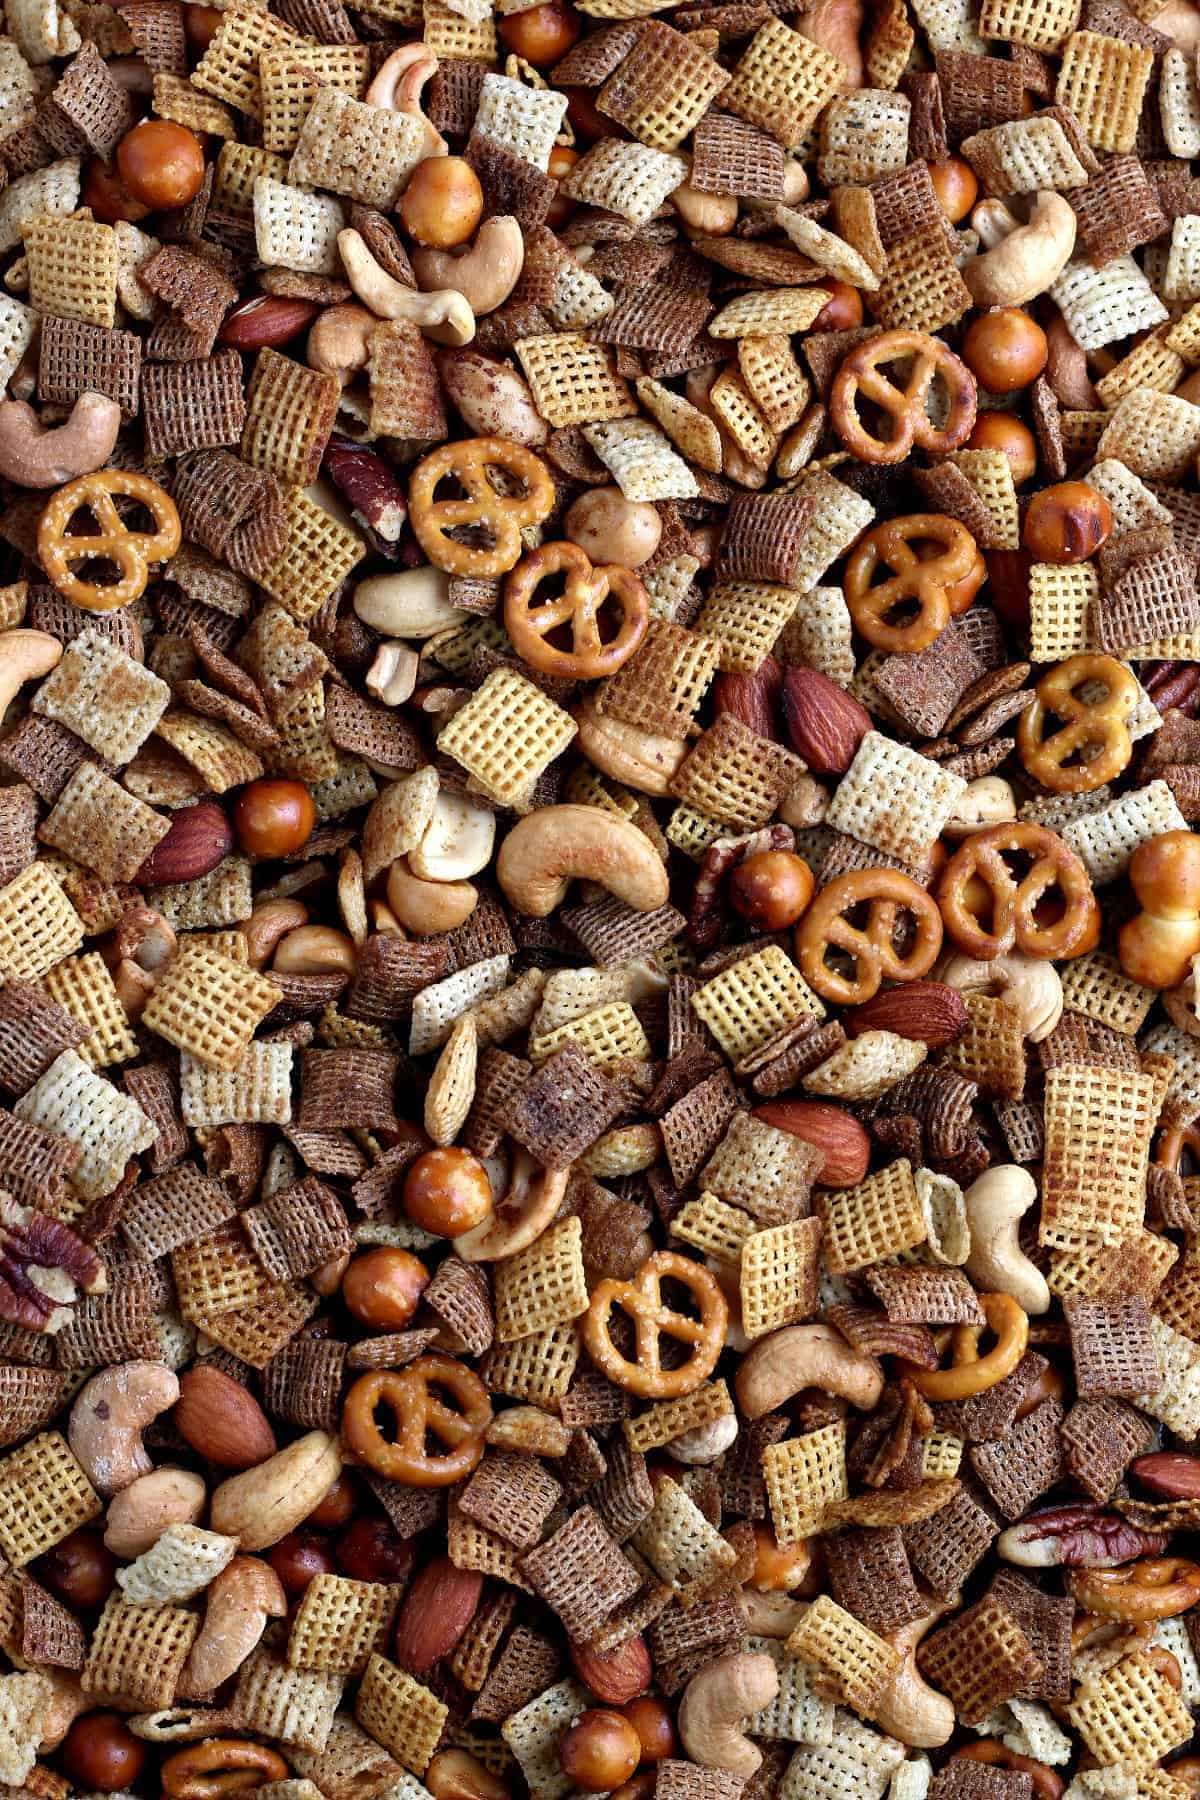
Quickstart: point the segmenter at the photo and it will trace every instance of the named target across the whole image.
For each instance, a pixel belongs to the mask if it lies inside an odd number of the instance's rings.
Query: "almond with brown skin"
[[[839,1106],[822,1102],[788,1099],[769,1102],[754,1109],[753,1116],[802,1138],[823,1153],[824,1162],[817,1179],[820,1185],[837,1188],[854,1186],[864,1179],[869,1165],[871,1142],[866,1130],[853,1115]]]
[[[730,714],[761,736],[777,742],[779,735],[777,721],[778,708],[784,673],[774,657],[767,655],[755,673],[722,673],[717,675],[713,687],[715,715]]]
[[[1181,1452],[1168,1451],[1149,1454],[1135,1459],[1130,1466],[1130,1471],[1139,1482],[1157,1497],[1167,1500],[1190,1500],[1200,1498],[1200,1457]]]
[[[815,775],[842,775],[848,770],[864,736],[873,728],[870,715],[859,702],[820,671],[793,664],[784,671],[782,702],[788,741]]]
[[[256,1467],[274,1454],[277,1446],[273,1429],[252,1393],[220,1369],[199,1364],[180,1377],[180,1395],[173,1412],[174,1424],[190,1447],[221,1468],[239,1470]]]
[[[931,1048],[941,1048],[955,1041],[967,1028],[969,1016],[964,998],[958,990],[938,981],[916,981],[880,991],[871,999],[843,1014],[842,1023],[850,1037],[869,1031],[884,1030],[911,1041],[922,1042]]]
[[[219,804],[212,800],[204,799],[174,815],[169,831],[141,866],[135,878],[136,884],[145,887],[163,886],[197,879],[213,870],[233,849],[233,831]]]
[[[475,1571],[459,1569],[445,1556],[434,1559],[419,1573],[407,1591],[395,1627],[394,1653],[396,1662],[414,1676],[425,1674],[458,1643],[477,1610],[482,1589],[482,1575]]]
[[[650,1687],[652,1667],[647,1646],[640,1635],[633,1635],[606,1652],[598,1652],[581,1643],[570,1641],[568,1646],[571,1661],[577,1677],[604,1705],[621,1706]]]

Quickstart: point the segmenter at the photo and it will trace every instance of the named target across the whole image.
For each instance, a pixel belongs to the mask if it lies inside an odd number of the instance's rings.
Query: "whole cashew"
[[[515,217],[498,215],[487,219],[479,227],[473,244],[468,248],[455,252],[425,248],[412,250],[411,261],[420,288],[424,291],[443,289],[455,290],[464,297],[477,317],[495,310],[512,292],[522,271],[524,259],[524,241],[520,225]]]
[[[147,1361],[132,1361],[105,1369],[86,1383],[73,1404],[68,1431],[70,1447],[95,1489],[112,1496],[152,1470],[153,1465],[140,1439],[143,1428],[178,1401],[179,1380],[165,1364]]]
[[[1075,246],[1076,222],[1072,208],[1062,196],[1048,189],[1038,192],[1028,224],[1018,224],[994,242],[994,246],[966,263],[961,274],[977,306],[1021,306],[1047,291],[1065,267]],[[1004,228],[1001,202],[985,201],[975,207],[970,220],[985,244]]]
[[[37,630],[18,628],[0,634],[0,718],[27,681],[47,675],[57,665],[63,653],[63,643],[51,634]]]
[[[756,1419],[779,1407],[804,1388],[812,1386],[845,1399],[861,1410],[869,1410],[877,1404],[884,1384],[883,1368],[875,1357],[855,1352],[837,1330],[822,1323],[782,1328],[759,1340],[742,1360],[734,1378],[739,1406],[747,1419]]]
[[[1049,1310],[1051,1295],[1045,1278],[1019,1247],[1018,1234],[1019,1221],[1037,1199],[1037,1185],[1031,1174],[1018,1164],[995,1165],[976,1180],[963,1196],[972,1245],[966,1263],[967,1273],[981,1290],[1005,1292],[1015,1298],[1026,1314],[1042,1314]]]
[[[396,858],[389,868],[386,887],[389,906],[403,927],[416,935],[435,935],[458,928],[474,911],[479,897],[478,889],[469,881],[453,882],[428,881],[414,875],[405,858]]]
[[[21,486],[31,488],[53,488],[105,466],[115,446],[121,422],[120,406],[113,399],[88,390],[78,396],[65,423],[44,431],[38,415],[27,402],[16,400],[0,401],[0,474]]]
[[[648,837],[626,819],[590,806],[562,805],[545,807],[519,820],[500,848],[495,872],[510,903],[525,916],[546,917],[563,901],[572,878],[596,881],[638,912],[652,912],[666,903],[669,892],[667,871]]]
[[[535,449],[547,441],[549,426],[536,409],[527,381],[513,367],[471,350],[438,352],[435,359],[443,387],[470,430],[482,436],[500,436]]]
[[[189,1655],[176,1690],[177,1697],[206,1698],[234,1673],[259,1644],[269,1618],[286,1616],[287,1600],[280,1578],[265,1560],[238,1554],[208,1587],[204,1622]]]
[[[249,966],[255,969],[266,969],[278,943],[291,932],[308,922],[308,909],[303,903],[293,898],[279,898],[259,903],[239,928],[247,941]]]
[[[522,1149],[515,1158],[506,1192],[480,1224],[452,1240],[453,1252],[464,1261],[475,1263],[499,1261],[531,1245],[554,1219],[565,1197],[567,1185],[567,1171],[552,1171],[543,1167]]]
[[[669,791],[669,784],[687,753],[687,744],[670,736],[658,734],[598,712],[593,696],[588,696],[572,714],[578,727],[577,747],[593,766],[626,786],[655,797],[665,797]]]
[[[424,158],[448,155],[447,143],[422,112],[421,98],[425,85],[438,70],[438,58],[421,43],[403,45],[387,57],[366,90],[365,103],[378,108],[400,112],[419,120],[425,131]]]
[[[406,319],[415,324],[436,342],[458,347],[468,344],[475,335],[475,317],[463,294],[453,289],[422,294],[405,286],[387,273],[374,258],[360,233],[350,227],[338,233],[338,247],[348,280],[361,301],[380,319]]]
[[[207,1487],[203,1477],[181,1468],[161,1466],[140,1477],[112,1498],[108,1506],[103,1542],[114,1554],[124,1559],[132,1560],[151,1548],[170,1524],[198,1524],[207,1502]]]
[[[322,372],[335,374],[344,388],[356,373],[368,367],[371,335],[380,321],[375,313],[362,306],[349,302],[327,307],[311,325],[306,345],[306,354],[309,366]]]
[[[1054,1030],[1064,1009],[1061,980],[1053,963],[1014,951],[986,962],[957,953],[949,957],[938,970],[937,979],[962,992],[976,992],[998,996],[1010,1002],[1019,1014],[1022,1032],[1031,1042],[1041,1042]]]
[[[685,1690],[679,1706],[678,1725],[681,1740],[690,1759],[701,1767],[724,1770],[747,1779],[762,1765],[762,1751],[744,1734],[743,1726],[778,1696],[778,1672],[772,1656],[735,1651],[715,1659],[694,1675]]]
[[[934,1748],[946,1743],[953,1734],[957,1722],[952,1701],[926,1683],[916,1667],[916,1649],[921,1639],[942,1614],[958,1603],[957,1594],[953,1600],[935,1604],[929,1612],[905,1626],[884,1635],[886,1641],[904,1656],[902,1668],[873,1710],[872,1718],[885,1732],[911,1747]]]
[[[210,1520],[212,1530],[239,1538],[242,1550],[254,1551],[271,1546],[294,1529],[317,1505],[341,1472],[341,1453],[337,1439],[316,1429],[292,1442],[267,1460],[221,1483],[211,1497]]]

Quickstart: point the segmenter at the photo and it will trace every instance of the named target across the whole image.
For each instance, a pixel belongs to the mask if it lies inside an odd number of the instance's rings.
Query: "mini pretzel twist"
[[[527,448],[499,437],[469,439],[443,445],[416,465],[409,481],[409,517],[417,539],[433,565],[452,575],[493,578],[513,568],[522,553],[521,529],[543,522],[556,502],[554,484],[544,463]],[[496,491],[487,475],[494,467],[522,481],[527,491],[523,496],[506,496]],[[480,527],[494,540],[490,550],[454,540],[448,533],[459,527]],[[466,498],[435,499],[438,484],[453,477],[465,492]]]
[[[1135,1624],[1172,1617],[1190,1610],[1200,1599],[1200,1564],[1181,1557],[1147,1557],[1117,1568],[1090,1568],[1069,1572],[1066,1585],[1080,1608],[1090,1614]]]
[[[493,1415],[485,1385],[471,1369],[447,1356],[431,1354],[419,1358],[401,1370],[368,1374],[355,1382],[346,1398],[342,1421],[342,1438],[351,1452],[377,1474],[417,1487],[447,1487],[472,1472],[482,1457],[485,1433]],[[383,1405],[395,1416],[396,1440],[388,1442],[375,1418],[376,1408]],[[429,1454],[425,1445],[429,1434],[447,1447],[445,1454]],[[458,1411],[434,1394],[440,1388],[456,1402]]]
[[[595,1365],[614,1383],[639,1397],[655,1399],[678,1397],[692,1392],[712,1373],[722,1351],[729,1309],[715,1278],[699,1264],[676,1252],[660,1251],[649,1256],[632,1281],[606,1279],[595,1288],[581,1327],[584,1343]],[[614,1306],[633,1318],[637,1359],[631,1363],[619,1351],[610,1334],[609,1318]],[[672,1309],[662,1298],[661,1285],[668,1277],[687,1288],[695,1300],[701,1317],[693,1319]],[[661,1340],[664,1336],[693,1346],[692,1353],[682,1367],[668,1368],[663,1365]]]
[[[942,514],[916,514],[881,522],[863,535],[847,562],[844,584],[847,605],[856,629],[873,647],[890,652],[915,652],[931,644],[946,626],[955,607],[953,589],[974,572],[978,553],[974,538],[959,521]],[[909,603],[915,603],[917,612],[896,624],[887,616]],[[919,545],[941,546],[931,555],[921,555]],[[873,581],[880,566],[892,572],[881,581]]]
[[[844,446],[867,464],[895,464],[904,461],[915,446],[939,455],[960,447],[969,436],[975,421],[977,404],[975,379],[960,358],[944,343],[918,330],[894,329],[880,334],[854,348],[839,367],[831,389],[830,408],[833,425]],[[892,424],[888,438],[878,437],[859,417],[856,404],[859,394],[879,407]],[[935,377],[940,377],[949,393],[946,423],[938,428],[927,413],[927,398]],[[911,357],[911,366],[902,386],[884,374],[884,365]]]
[[[529,554],[507,578],[504,607],[506,627],[515,649],[526,663],[544,673],[579,680],[597,679],[613,674],[631,657],[646,635],[649,619],[649,597],[641,581],[630,570],[616,565],[594,566],[583,550],[572,542],[552,542]],[[567,575],[563,594],[534,604],[535,591],[544,580],[557,574]],[[615,632],[605,641],[602,630],[602,609],[607,600],[618,604],[621,618]],[[569,651],[550,642],[551,634],[570,627],[572,647]]]
[[[1056,834],[1031,822],[1008,821],[976,833],[966,840],[945,867],[937,894],[945,928],[963,952],[986,961],[1015,948],[1042,959],[1075,957],[1096,946],[1100,928],[1100,914],[1088,872],[1079,857]],[[1061,895],[1062,911],[1058,917],[1046,922],[1038,918],[1038,909],[1055,889]],[[1013,855],[1031,859],[1032,866],[1021,876],[1014,875],[1004,858]],[[991,904],[990,930],[981,921],[978,905],[980,884]]]
[[[1035,688],[1035,698],[1020,716],[1017,731],[1019,755],[1026,770],[1043,788],[1056,793],[1089,793],[1116,777],[1127,766],[1133,750],[1127,721],[1137,704],[1139,689],[1133,674],[1113,658],[1095,653],[1072,656],[1042,677]],[[1090,682],[1104,685],[1104,699],[1084,699],[1078,691]],[[1047,735],[1047,722],[1054,716],[1068,722]],[[1087,759],[1069,763],[1090,749],[1096,752]]]
[[[178,551],[182,538],[180,519],[173,500],[158,484],[142,474],[105,468],[73,480],[58,490],[42,513],[38,531],[38,555],[47,575],[64,596],[88,612],[106,612],[128,605],[145,591],[150,564],[164,562]],[[153,534],[128,529],[117,510],[113,495],[134,498],[150,512],[156,525]],[[101,559],[114,563],[120,571],[119,581],[105,585],[83,580],[72,573],[73,565]],[[86,509],[100,528],[98,533],[71,535],[67,529],[76,512]]]
[[[976,1325],[956,1325],[951,1335],[951,1368],[930,1370],[902,1361],[900,1367],[926,1399],[937,1402],[961,1400],[991,1388],[1012,1373],[1027,1349],[1029,1326],[1028,1317],[1014,1298],[1006,1293],[986,1293],[978,1296],[988,1327],[996,1337],[995,1345],[984,1356],[979,1354],[979,1341],[984,1328]]]
[[[812,903],[796,931],[796,946],[804,979],[824,999],[850,1006],[873,998],[885,976],[896,981],[913,981],[929,972],[943,943],[942,919],[935,901],[919,884],[899,871],[880,868],[852,871],[831,881]],[[896,933],[907,914],[915,921],[915,939],[910,949],[903,953],[896,947]],[[827,964],[829,950],[843,951],[855,964],[849,976]],[[851,923],[850,914],[865,903],[869,911],[862,926]]]

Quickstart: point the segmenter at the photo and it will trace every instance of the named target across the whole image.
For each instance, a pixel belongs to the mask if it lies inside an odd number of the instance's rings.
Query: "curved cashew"
[[[523,1149],[515,1159],[506,1193],[481,1223],[452,1241],[453,1252],[466,1262],[489,1262],[508,1257],[532,1244],[554,1219],[566,1194],[568,1171],[553,1171],[542,1167]]]
[[[1002,202],[983,201],[972,211],[971,222],[985,243],[1003,233],[990,249],[967,262],[961,274],[977,306],[1022,306],[1047,290],[1063,271],[1075,247],[1076,219],[1071,206],[1056,192],[1045,190],[1038,193],[1029,222],[1004,232],[1005,221],[1001,218]]]
[[[294,1529],[313,1510],[337,1478],[341,1468],[341,1452],[337,1439],[316,1429],[302,1436],[263,1462],[221,1483],[211,1497],[210,1522],[212,1530],[239,1538],[242,1550],[254,1551],[271,1546]]]
[[[103,467],[114,450],[121,422],[120,407],[115,401],[99,393],[87,391],[79,395],[65,424],[44,431],[37,413],[23,400],[0,401],[0,474],[26,488],[53,488]]]
[[[783,1592],[763,1592],[747,1584],[741,1591],[741,1597],[746,1616],[746,1633],[753,1636],[786,1639],[801,1621],[807,1609],[807,1603]]]
[[[861,1410],[869,1410],[877,1404],[884,1384],[883,1368],[875,1357],[856,1353],[836,1329],[823,1324],[806,1324],[780,1329],[755,1343],[738,1368],[734,1381],[739,1405],[746,1418],[755,1419],[778,1408],[802,1389],[812,1386],[845,1399]]]
[[[382,109],[398,111],[419,120],[425,131],[424,158],[448,155],[448,147],[444,139],[422,112],[421,99],[424,87],[438,69],[438,59],[422,42],[403,45],[387,57],[366,90],[365,103]]]
[[[762,1753],[741,1728],[775,1699],[778,1692],[778,1672],[773,1658],[765,1654],[737,1652],[716,1658],[690,1679],[679,1706],[678,1725],[681,1740],[690,1759],[701,1767],[725,1770],[747,1779],[761,1766]]]
[[[163,1364],[147,1361],[133,1361],[107,1368],[86,1383],[72,1406],[68,1431],[70,1448],[96,1490],[110,1496],[131,1485],[137,1478],[150,1472],[153,1466],[141,1440],[142,1429],[174,1404],[179,1396],[179,1379]]]
[[[27,681],[47,675],[57,665],[63,653],[63,643],[51,634],[37,630],[18,628],[0,634],[0,718],[6,710],[20,689]]]
[[[177,1697],[206,1698],[234,1674],[259,1643],[269,1619],[286,1616],[287,1600],[280,1578],[266,1561],[238,1554],[209,1586],[203,1625],[194,1642],[176,1690]]]
[[[1022,1033],[1032,1042],[1041,1042],[1053,1031],[1061,1016],[1064,1004],[1061,980],[1053,964],[1017,951],[986,961],[955,953],[938,968],[937,979],[962,992],[984,993],[1004,998],[1015,1007],[1020,1018]]]
[[[511,904],[525,916],[546,917],[563,901],[572,878],[595,881],[639,912],[653,911],[667,903],[669,888],[667,871],[648,837],[627,820],[592,806],[560,805],[541,809],[520,820],[509,833],[500,850],[496,867],[498,880]]]
[[[1057,314],[1046,326],[1047,350],[1046,379],[1060,405],[1070,410],[1099,410],[1101,405],[1090,377],[1087,352],[1072,336],[1061,314]]]
[[[498,308],[511,294],[522,271],[524,260],[524,241],[520,225],[515,217],[499,215],[486,219],[479,227],[473,245],[457,252],[415,248],[411,253],[411,263],[422,291],[445,289],[457,291],[469,304],[476,318]]]
[[[458,347],[468,344],[475,335],[474,315],[464,295],[453,289],[421,294],[397,281],[382,268],[371,253],[360,233],[350,227],[338,233],[338,246],[348,281],[361,301],[380,319],[409,319],[436,342]]]
[[[872,1711],[872,1718],[886,1733],[914,1748],[936,1748],[948,1741],[955,1729],[956,1717],[953,1702],[925,1682],[916,1665],[916,1649],[921,1639],[940,1616],[959,1602],[957,1594],[953,1600],[934,1605],[929,1612],[907,1625],[885,1635],[886,1641],[904,1656],[902,1668]]]
[[[1013,1297],[1027,1314],[1042,1314],[1049,1310],[1051,1295],[1045,1278],[1019,1247],[1018,1223],[1037,1199],[1037,1186],[1030,1172],[1017,1164],[994,1166],[977,1179],[963,1196],[972,1243],[965,1270],[980,1290],[1005,1292]]]
[[[308,908],[301,902],[289,896],[260,902],[239,928],[247,941],[249,966],[255,969],[266,969],[278,943],[291,932],[308,923]]]
[[[578,727],[577,747],[593,766],[626,786],[655,797],[665,797],[669,791],[669,784],[687,753],[687,744],[672,737],[654,733],[598,712],[593,695],[589,695],[572,714]]]
[[[368,367],[371,336],[379,322],[377,315],[365,307],[346,302],[326,308],[311,325],[306,345],[306,355],[309,366],[319,371],[335,374],[344,388],[354,375]]]

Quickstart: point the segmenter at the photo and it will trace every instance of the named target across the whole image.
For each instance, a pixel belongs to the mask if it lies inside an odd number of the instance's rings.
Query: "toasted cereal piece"
[[[829,188],[842,183],[870,183],[905,166],[907,161],[910,102],[905,96],[877,88],[867,87],[832,98],[821,117],[821,148],[817,166],[820,180]]]
[[[575,201],[613,211],[637,226],[645,223],[688,174],[685,160],[644,144],[629,143],[613,138],[604,138],[593,144],[560,182],[560,191]]]
[[[117,268],[116,240],[111,226],[80,218],[45,213],[25,220],[22,233],[28,262],[30,304],[36,312],[80,320],[111,329],[115,323]]]
[[[288,1747],[318,1753],[327,1745],[345,1678],[334,1673],[293,1669],[276,1653],[261,1646],[242,1664],[231,1704],[247,1730],[276,1739]]]
[[[1125,975],[1115,957],[1108,952],[1098,950],[1068,962],[1062,970],[1063,1003],[1069,1011],[1084,1014],[1128,1036],[1135,1036],[1142,1026],[1153,1003],[1152,993]]]
[[[170,1706],[175,1696],[176,1686],[201,1623],[200,1614],[177,1607],[134,1605],[115,1591],[108,1599],[94,1632],[80,1680],[84,1694],[104,1702],[144,1712]]]
[[[967,784],[904,745],[873,731],[865,736],[829,808],[826,821],[832,829],[844,831],[914,867],[921,867]]]
[[[644,377],[636,382],[637,395],[645,409],[689,462],[708,472],[719,472],[722,466],[722,450],[720,436],[715,424],[681,395],[676,394],[656,381]]]
[[[984,0],[980,18],[980,32],[985,37],[1025,45],[1032,49],[1053,52],[1058,51],[1077,26],[1080,12],[1079,0]]]
[[[569,1217],[552,1226],[529,1247],[497,1266],[495,1282],[496,1340],[502,1345],[577,1318],[587,1307],[588,1295],[582,1260],[582,1225],[578,1217]]]
[[[1153,66],[1153,52],[1147,48],[1087,30],[1073,32],[1065,45],[1055,95],[1056,103],[1071,109],[1092,148],[1112,152],[1129,152],[1134,146],[1143,99]]]
[[[1123,1762],[1138,1768],[1153,1763],[1190,1738],[1192,1721],[1188,1707],[1165,1676],[1156,1668],[1145,1650],[1137,1649],[1101,1673],[1085,1681],[1067,1711],[1070,1721],[1099,1765]]]
[[[663,1477],[656,1487],[653,1509],[634,1534],[631,1543],[662,1579],[679,1592],[698,1594],[713,1585],[736,1561],[736,1551],[708,1521],[685,1490],[669,1477]]]
[[[129,1603],[139,1606],[168,1606],[194,1598],[229,1564],[236,1552],[237,1540],[193,1525],[175,1523],[168,1526],[151,1547],[118,1572],[118,1585]]]
[[[762,1225],[779,1225],[803,1217],[809,1208],[813,1182],[822,1162],[818,1153],[801,1138],[740,1112],[734,1115],[719,1146],[701,1172],[700,1185],[712,1195],[736,1203]]]
[[[626,499],[637,502],[695,497],[699,490],[695,477],[661,431],[646,419],[615,418],[584,425],[584,434],[599,458],[610,471]]]
[[[458,711],[437,737],[439,751],[450,756],[480,782],[484,790],[511,805],[523,806],[537,777],[566,747],[578,730],[571,717],[514,669],[500,667],[492,672],[467,705]]]
[[[822,1673],[822,1686],[829,1685],[834,1691],[831,1697],[868,1715],[898,1673],[902,1657],[894,1648],[826,1594],[821,1594],[809,1607],[803,1619],[786,1640],[786,1650]]]
[[[823,470],[813,470],[804,474],[797,484],[797,491],[813,498],[815,504],[805,535],[800,564],[791,582],[801,594],[807,594],[815,587],[831,564],[844,554],[875,517],[875,509],[868,500]]]
[[[1121,796],[1096,811],[1068,821],[1062,828],[1063,839],[1084,863],[1094,883],[1100,886],[1125,874],[1133,854],[1141,843],[1171,830],[1184,829],[1185,822],[1171,791],[1165,781],[1157,780]]]
[[[829,1504],[846,1498],[848,1491],[845,1457],[846,1424],[842,1420],[781,1443],[770,1444],[762,1451],[761,1464],[775,1537],[782,1546],[799,1542],[820,1528]]]
[[[106,760],[119,766],[128,761],[157,725],[171,698],[167,684],[129,656],[98,630],[89,627],[68,645],[58,665],[38,688],[32,702],[34,711],[70,728]]]
[[[329,195],[313,195],[269,174],[258,174],[253,183],[253,222],[257,255],[265,265],[321,275],[337,274],[342,267],[337,248],[337,236],[347,223],[342,203]]]
[[[1170,314],[1133,258],[1124,253],[1113,258],[1097,269],[1088,259],[1073,258],[1048,290],[1061,311],[1073,338],[1088,350],[1098,349],[1121,338],[1165,322]]]
[[[336,1574],[318,1574],[308,1585],[293,1618],[287,1645],[287,1662],[294,1668],[346,1675],[362,1675],[372,1654],[383,1651],[400,1599],[399,1592],[385,1584],[350,1579]]]
[[[147,1003],[147,1024],[161,1036],[208,1067],[229,1071],[236,1068],[260,1021],[280,1002],[279,986],[261,974],[186,942],[168,965]]]
[[[770,945],[745,957],[704,984],[691,998],[692,1009],[715,1036],[728,1057],[736,1061],[758,1047],[783,1026],[806,1014],[818,1019],[824,1017],[824,1004],[812,993],[794,965],[778,945]]]
[[[970,162],[989,193],[1002,196],[1035,192],[1044,189],[1072,191],[1085,185],[1089,173],[1059,120],[1051,115],[1037,115],[1032,118],[1006,122],[964,139],[960,152]]]
[[[743,1328],[751,1340],[778,1328],[812,1317],[818,1305],[818,1261],[822,1225],[817,1218],[808,1218],[754,1232],[743,1244],[740,1262],[740,1294]]]
[[[1148,1412],[1178,1435],[1186,1437],[1195,1433],[1200,1415],[1200,1357],[1197,1344],[1156,1316],[1151,1316],[1150,1326],[1162,1376],[1161,1385],[1152,1392],[1136,1396],[1134,1403],[1144,1412]]]
[[[71,1173],[71,1184],[87,1200],[107,1194],[119,1181],[131,1156],[151,1146],[158,1132],[133,1099],[119,1093],[110,1083],[95,1073],[74,1049],[64,1050],[13,1108],[17,1116],[77,1144],[81,1154]]]
[[[578,1508],[554,1534],[521,1558],[521,1570],[547,1605],[557,1614],[570,1638],[586,1641],[640,1587],[640,1578],[632,1563],[611,1537],[590,1504]],[[679,1499],[687,1499],[677,1487]]]
[[[926,1231],[924,1214],[908,1160],[902,1158],[863,1180],[857,1187],[817,1196],[817,1210],[823,1226],[823,1256],[827,1268],[834,1273],[849,1273],[924,1242]]]
[[[0,1549],[12,1567],[21,1568],[103,1511],[103,1504],[61,1434],[52,1430],[35,1437],[0,1462]]]
[[[1152,1105],[1154,1078],[1080,1064],[1048,1069],[1044,1109],[1046,1138],[1040,1243],[1062,1243],[1074,1233],[1084,1232],[1104,1243],[1121,1242],[1142,1224],[1145,1202],[1145,1164],[1158,1109]]]
[[[786,149],[799,145],[829,99],[839,90],[845,69],[834,55],[789,28],[779,19],[772,19],[760,27],[735,67],[731,84],[723,91],[722,104],[729,111],[771,133]]]
[[[1036,662],[1055,662],[1093,648],[1092,615],[1100,590],[1098,574],[1090,564],[1059,565],[1034,563],[1030,571],[1030,654]]]
[[[924,1642],[918,1654],[922,1673],[952,1699],[957,1714],[967,1723],[977,1722],[998,1702],[1007,1699],[1038,1673],[1040,1666],[1028,1637],[1009,1610],[990,1597],[958,1615]]]
[[[361,100],[370,74],[366,46],[355,43],[306,44],[302,56],[293,50],[264,50],[258,57],[263,145],[266,153],[294,152],[306,117],[323,86]],[[282,179],[286,168],[263,163],[264,150],[249,158],[246,153],[252,146],[224,146],[220,154],[212,205],[223,212],[249,214],[249,191],[254,175],[246,183],[244,171],[270,173]],[[234,179],[238,185],[231,197],[230,183]],[[227,160],[226,148],[234,154]]]
[[[86,1035],[77,1047],[79,1056],[94,1069],[130,1060],[138,1054],[138,1047],[108,968],[97,952],[75,958],[65,959],[45,974],[44,985],[46,994],[79,1022]]]
[[[288,1124],[292,1117],[291,1087],[293,1048],[289,1042],[250,1042],[230,1069],[216,1068],[193,1057],[185,1048],[181,1057],[181,1102],[184,1121],[193,1126],[263,1123]]]
[[[501,1736],[513,1754],[529,1787],[547,1800],[559,1800],[570,1791],[570,1780],[561,1769],[557,1753],[558,1742],[567,1727],[587,1705],[586,1691],[575,1680],[567,1679],[547,1688],[502,1722]]]
[[[293,47],[299,50],[306,41],[282,20],[262,9],[230,10],[223,19],[191,77],[194,86],[257,118],[261,117],[262,105],[257,60],[263,53]]]

